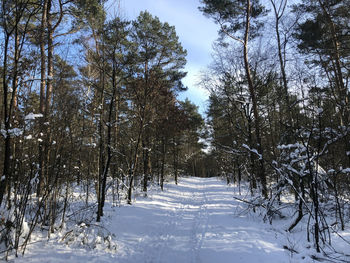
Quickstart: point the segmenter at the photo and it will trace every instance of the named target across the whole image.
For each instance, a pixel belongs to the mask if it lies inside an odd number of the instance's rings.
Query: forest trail
[[[115,254],[92,250],[88,251],[67,247],[59,243],[48,243],[44,246],[34,247],[22,258],[15,260],[15,262],[109,262],[132,263],[144,263],[179,262],[183,263],[228,262],[242,263],[267,262],[291,262],[288,254],[283,248],[280,235],[268,225],[249,217],[249,213],[239,214],[241,204],[233,198],[234,188],[227,186],[216,178],[181,178],[179,185],[167,184],[164,192],[152,189],[147,197],[137,197],[133,205],[107,209],[103,224],[114,234],[119,248]]]
[[[224,182],[220,181],[216,178],[191,178],[182,178],[178,186],[174,185],[167,185],[167,189],[163,192],[154,193],[148,198],[137,200],[133,207],[123,207],[123,211],[116,216],[114,223],[118,238],[125,246],[125,255],[117,262],[181,262],[185,263],[224,262],[290,262],[288,255],[283,249],[273,230],[269,231],[267,225],[263,228],[252,219],[251,220],[245,215],[237,216],[241,204],[233,199],[233,189],[226,186]],[[119,226],[131,225],[124,231],[118,230]]]

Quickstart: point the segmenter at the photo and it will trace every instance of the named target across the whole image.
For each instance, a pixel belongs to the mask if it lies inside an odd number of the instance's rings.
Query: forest
[[[209,92],[208,105],[205,116],[200,114],[196,105],[188,99],[180,101],[179,94],[189,89],[183,83],[187,52],[180,42],[174,26],[145,11],[132,21],[108,12],[108,0],[1,0],[0,25],[0,240],[1,258],[24,253],[32,235],[38,231],[44,233],[47,238],[64,229],[72,214],[77,215],[77,224],[83,222],[88,210],[89,222],[99,223],[103,219],[107,201],[114,206],[133,205],[135,196],[141,195],[146,198],[150,188],[157,187],[163,192],[165,183],[173,182],[177,185],[181,177],[221,177],[228,183],[248,191],[249,195],[241,199],[252,211],[263,208],[266,221],[272,223],[276,217],[282,218],[286,197],[292,199],[293,217],[285,231],[292,232],[306,219],[305,235],[317,252],[322,252],[326,244],[331,244],[331,233],[339,233],[349,228],[350,210],[350,112],[349,91],[350,69],[350,0],[202,0],[197,3],[199,11],[218,26],[218,38],[213,44],[212,62],[202,74],[199,85]],[[79,198],[79,205],[73,205]]]

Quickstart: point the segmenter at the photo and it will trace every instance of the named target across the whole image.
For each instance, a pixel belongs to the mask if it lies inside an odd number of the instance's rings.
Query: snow
[[[171,186],[163,193],[153,194],[151,199],[138,200],[133,207],[122,207],[119,211],[113,224],[117,233],[118,227],[132,223],[132,227],[115,234],[123,244],[124,255],[119,262],[228,262],[230,258],[235,258],[236,262],[250,262],[254,259],[259,258],[260,262],[271,262],[271,256],[282,257],[287,255],[274,239],[266,238],[271,235],[261,229],[245,218],[235,217],[235,208],[239,205],[232,197],[232,190],[225,187],[223,183],[219,182],[215,179],[186,178],[176,187]]]
[[[248,145],[244,144],[242,146],[248,150],[252,152],[258,156],[260,161],[261,159],[262,161],[262,155],[258,153],[257,149],[251,149]]]
[[[12,129],[8,129],[8,131],[7,131],[3,129],[0,130],[0,132],[5,139],[9,133],[10,137],[17,137],[22,135],[23,134],[23,130],[18,128],[14,128]]]
[[[33,136],[30,134],[31,135],[25,136],[26,141],[27,140],[33,139]]]
[[[63,262],[115,262],[120,263],[167,262],[171,263],[180,262],[205,262],[266,263],[276,262],[281,263],[314,262],[310,257],[316,253],[310,244],[305,241],[305,225],[301,224],[295,228],[294,233],[290,233],[285,231],[287,225],[292,221],[292,217],[277,221],[277,225],[271,225],[264,223],[262,217],[257,213],[247,210],[246,204],[232,197],[238,195],[238,187],[229,186],[216,178],[191,178],[181,178],[178,186],[172,183],[166,184],[164,192],[157,189],[151,189],[145,198],[142,193],[137,195],[132,205],[123,205],[119,207],[112,207],[110,203],[106,203],[105,214],[101,223],[111,233],[116,245],[116,251],[112,252],[98,246],[94,249],[88,249],[77,246],[68,246],[61,242],[63,233],[48,241],[37,242],[35,236],[26,253],[13,261],[17,263],[32,262]],[[345,252],[349,244],[340,246],[338,240],[332,241]],[[284,249],[285,245],[292,250]],[[293,249],[300,253],[293,253]]]
[[[1,128],[0,132],[5,139],[7,137],[7,133],[6,130],[2,129]]]
[[[341,172],[344,173],[350,173],[350,168],[345,168],[344,170],[343,168]]]
[[[322,114],[324,110],[322,109],[324,108],[316,108],[316,112],[319,114]]]
[[[25,120],[36,120],[34,119],[39,118],[43,117],[43,114],[39,114],[29,113],[29,114],[25,116]]]
[[[93,147],[93,148],[97,147],[97,144],[95,143],[85,143],[87,144],[83,144],[87,147]]]

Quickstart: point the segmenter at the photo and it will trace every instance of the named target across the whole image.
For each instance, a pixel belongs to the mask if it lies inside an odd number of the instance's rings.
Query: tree
[[[349,37],[347,33],[349,27],[346,21],[349,9],[349,1],[338,0],[336,1],[323,1],[319,0],[315,1],[303,1],[295,10],[306,12],[312,16],[307,18],[304,22],[300,23],[295,36],[299,41],[298,48],[304,53],[308,52],[312,54],[313,58],[310,62],[316,66],[320,66],[325,72],[331,87],[334,91],[334,97],[340,112],[340,120],[341,126],[349,122],[349,117],[348,106],[349,102],[347,88],[347,84],[348,74],[346,68],[349,62],[350,51],[347,47],[349,41]]]
[[[185,114],[187,123],[185,131],[183,135],[183,147],[185,171],[186,174],[193,174],[191,175],[199,177],[201,172],[199,171],[201,167],[197,164],[198,160],[202,157],[201,155],[203,147],[202,143],[200,141],[201,135],[203,131],[204,121],[202,117],[198,112],[198,107],[192,103],[187,99],[181,103],[180,101],[180,106],[184,113]]]
[[[259,29],[263,25],[259,22],[258,18],[265,14],[265,10],[258,0],[245,0],[235,1],[227,0],[223,1],[215,0],[204,0],[201,2],[205,5],[199,8],[203,13],[214,19],[214,21],[220,25],[220,32],[222,36],[227,36],[241,44],[243,48],[242,52],[244,63],[244,67],[246,78],[248,83],[250,98],[252,105],[254,117],[254,122],[256,138],[256,148],[259,155],[259,168],[257,172],[262,188],[262,193],[265,198],[267,198],[267,186],[264,161],[263,154],[264,156],[263,150],[259,111],[258,108],[256,95],[257,91],[253,81],[249,59],[248,51],[249,45],[249,40],[255,37]]]
[[[316,1],[304,1],[293,10],[296,12],[303,12],[309,15],[299,24],[294,36],[298,41],[298,47],[301,53],[310,55],[307,63],[314,66],[325,78],[321,81],[328,82],[329,95],[332,99],[336,110],[335,118],[340,126],[347,126],[350,120],[349,111],[349,96],[348,87],[349,71],[348,69],[350,54],[348,47],[349,39],[349,26],[346,22],[349,11],[349,1],[324,1],[318,0]],[[344,137],[343,145],[339,145],[340,152],[338,156],[343,165],[350,166],[350,156],[346,153],[350,151],[349,137]]]
[[[107,100],[109,103],[107,110],[106,123],[107,128],[106,141],[106,149],[102,151],[107,154],[105,162],[101,168],[103,168],[100,172],[102,173],[100,185],[101,185],[99,192],[98,215],[97,221],[99,221],[99,217],[103,215],[103,210],[105,199],[107,178],[115,148],[117,142],[112,143],[113,135],[116,136],[118,127],[119,109],[121,97],[121,86],[126,77],[124,71],[126,67],[127,61],[125,50],[127,50],[130,44],[127,39],[128,33],[129,33],[127,27],[129,22],[120,20],[118,17],[107,24],[105,32],[105,43],[106,61],[109,65],[110,69],[110,73],[106,72],[110,80],[108,87],[109,86],[111,90],[106,91],[108,96]],[[101,114],[100,118],[102,118]]]
[[[288,144],[292,141],[291,135],[292,137],[293,130],[292,132],[293,121],[291,113],[291,105],[289,91],[287,74],[286,69],[287,64],[286,51],[288,42],[292,31],[293,25],[286,30],[282,31],[283,19],[286,15],[287,10],[288,0],[277,1],[275,0],[269,0],[272,6],[275,19],[275,25],[276,39],[278,51],[278,57],[281,77],[282,81],[281,81],[283,89],[282,96],[283,94],[284,104],[283,106],[284,110],[283,114],[287,117],[286,127],[285,131],[286,131],[285,139]]]
[[[37,8],[33,5],[30,0],[22,1],[18,0],[14,1],[7,0],[2,2],[0,12],[0,24],[3,35],[3,54],[1,76],[2,81],[3,117],[2,122],[4,126],[3,136],[4,138],[4,156],[2,176],[0,180],[0,206],[7,186],[10,194],[10,188],[12,173],[11,169],[12,139],[18,132],[14,126],[13,128],[13,121],[17,104],[17,95],[19,79],[24,72],[20,70],[22,53],[29,29],[30,21],[37,12]],[[12,48],[14,54],[10,54]]]
[[[130,98],[133,103],[133,109],[137,117],[137,135],[135,142],[129,185],[128,203],[131,203],[131,196],[134,178],[137,169],[137,165],[139,157],[139,151],[142,144],[144,148],[151,150],[150,145],[149,130],[151,129],[154,117],[154,108],[160,92],[163,90],[174,92],[179,85],[178,84],[186,74],[182,70],[186,62],[185,58],[186,52],[180,44],[174,28],[167,23],[161,23],[157,17],[154,18],[149,12],[142,12],[134,23],[133,21],[130,39],[133,43],[133,48],[130,55],[134,61],[130,67],[130,75],[135,76],[128,81],[127,86]],[[148,171],[144,171],[144,180],[147,181],[148,175]]]

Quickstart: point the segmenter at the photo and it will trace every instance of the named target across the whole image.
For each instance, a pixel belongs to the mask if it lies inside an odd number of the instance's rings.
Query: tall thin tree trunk
[[[45,100],[46,95],[45,91],[46,85],[46,53],[45,49],[46,37],[45,39],[47,24],[47,10],[48,0],[44,0],[42,10],[41,24],[40,41],[40,59],[41,65],[40,72],[41,70],[40,91],[40,106],[39,110],[40,114],[45,115]],[[39,175],[39,180],[37,188],[37,196],[41,196],[44,185],[44,168],[45,164],[44,159],[44,140],[43,136],[44,132],[44,127],[45,119],[41,118],[40,122],[39,143],[39,170],[38,177]]]
[[[174,174],[175,182],[176,186],[178,183],[178,158],[177,147],[177,143],[174,135],[174,141],[173,158]]]
[[[104,72],[100,72],[100,78],[102,82],[102,87],[100,93],[100,102],[99,109],[100,107],[99,118],[99,164],[97,186],[97,201],[98,205],[97,214],[97,222],[101,222],[100,221],[101,216],[103,216],[102,203],[102,183],[103,185],[102,179],[104,174],[105,166],[105,152],[104,131],[103,117],[104,111]]]
[[[147,143],[147,146],[144,142],[143,153],[143,168],[144,172],[143,185],[143,190],[146,194],[147,190],[148,182],[150,166],[149,164],[150,160],[149,147]]]
[[[161,174],[160,183],[161,189],[163,192],[164,188],[164,180],[165,174],[164,176],[165,164],[166,147],[165,137],[164,139],[163,137],[162,142],[162,157],[161,170]]]
[[[9,182],[9,179],[11,175],[10,166],[11,158],[10,160],[11,152],[11,138],[9,133],[10,125],[10,118],[8,110],[8,87],[7,72],[8,74],[7,68],[8,58],[9,40],[10,34],[6,34],[4,42],[4,50],[2,82],[3,87],[4,119],[6,133],[5,142],[4,156],[3,171],[2,176],[0,180],[0,205],[2,204],[3,198],[5,193],[6,187]]]
[[[259,166],[258,173],[260,181],[262,188],[262,194],[264,198],[268,198],[267,185],[266,176],[263,155],[263,147],[262,145],[260,121],[258,110],[255,88],[252,79],[249,62],[248,55],[248,45],[250,25],[251,5],[250,0],[247,0],[246,15],[246,21],[244,39],[244,63],[245,71],[248,82],[249,91],[252,102],[254,118],[255,129],[257,145],[257,150],[260,156],[258,156],[259,162]]]
[[[280,34],[280,20],[284,13],[288,1],[286,0],[282,0],[278,9],[275,2],[276,1],[270,0],[270,1],[272,4],[274,10],[275,20],[275,29],[277,40],[278,51],[278,55],[280,67],[282,78],[284,98],[285,100],[284,110],[287,117],[287,122],[286,133],[287,131],[286,142],[287,144],[291,143],[292,130],[292,119],[290,103],[288,88],[288,83],[287,79],[286,70],[285,71],[286,64],[285,60],[283,56],[282,46]]]
[[[141,142],[142,137],[143,133],[143,122],[144,118],[142,116],[141,119],[138,135],[138,136],[136,144],[135,151],[133,158],[129,176],[130,178],[128,192],[127,200],[128,204],[131,204],[133,183],[134,183],[134,177],[136,173],[137,169],[138,157],[138,153]]]
[[[102,178],[102,183],[100,195],[100,201],[99,208],[100,216],[103,216],[103,210],[105,202],[106,188],[107,178],[110,165],[112,158],[112,144],[111,146],[112,140],[112,117],[113,112],[114,104],[117,88],[116,85],[113,89],[113,91],[112,98],[109,107],[108,121],[107,132],[107,159],[105,164],[103,168],[104,168]]]

